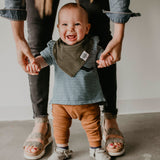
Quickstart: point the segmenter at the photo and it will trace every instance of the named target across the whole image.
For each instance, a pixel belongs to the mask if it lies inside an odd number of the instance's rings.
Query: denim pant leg
[[[112,38],[110,30],[110,21],[108,17],[104,14],[102,13],[102,9],[109,10],[109,2],[106,0],[98,0],[93,2],[95,3],[90,4],[90,0],[79,0],[80,4],[88,11],[89,15],[89,22],[91,23],[91,27],[90,34],[93,35],[98,35],[100,39],[99,45],[104,49],[105,49],[108,43]],[[105,105],[104,106],[103,112],[108,112],[112,114],[112,115],[116,115],[117,114],[116,101],[117,96],[116,95],[117,89],[116,70],[116,64],[106,68],[100,69],[98,69],[98,72],[102,89],[104,96],[107,101]]]
[[[27,13],[27,20],[28,38],[28,42],[31,49],[31,51],[34,56],[38,56],[40,52],[41,51],[45,48],[48,41],[52,39],[52,36],[54,25],[57,9],[59,2],[59,0],[53,0],[53,9],[52,15],[48,16],[44,16],[43,20],[40,17],[37,10],[34,6],[34,0],[28,0],[26,1]],[[48,115],[47,110],[48,103],[49,85],[49,79],[50,69],[51,68],[47,67],[40,71],[39,75],[34,76],[30,75],[27,77],[29,78],[30,94],[32,103],[33,111],[33,117],[39,117]]]

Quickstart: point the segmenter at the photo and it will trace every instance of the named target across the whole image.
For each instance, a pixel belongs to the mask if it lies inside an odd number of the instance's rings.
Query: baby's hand
[[[99,65],[96,67],[101,68],[107,67],[113,64],[112,61],[113,61],[113,57],[110,55],[109,55],[104,59],[106,60],[102,60],[100,59],[95,62]]]
[[[30,63],[26,66],[26,70],[28,74],[33,75],[38,75],[41,69],[41,68],[37,63],[33,62]]]

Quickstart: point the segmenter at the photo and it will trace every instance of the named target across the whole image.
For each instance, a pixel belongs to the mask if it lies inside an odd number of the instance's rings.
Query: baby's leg
[[[81,122],[83,127],[86,132],[90,146],[90,157],[94,158],[96,160],[102,160],[100,159],[110,160],[110,156],[108,156],[106,152],[101,148],[101,138],[102,140],[101,134],[100,117],[100,110],[99,105],[95,104],[91,104],[83,108],[86,108],[85,113],[84,111],[82,115]]]
[[[72,121],[72,119],[64,108],[63,105],[59,105],[53,104],[52,106],[53,122],[54,136],[56,143],[56,149],[49,159],[47,160],[56,160],[69,159],[71,157],[72,153],[72,151],[70,151],[68,146],[69,136],[70,134],[69,129],[71,125]]]
[[[81,123],[83,127],[86,132],[90,146],[91,147],[101,147],[101,134],[100,117],[100,109],[98,104],[91,104],[84,106],[83,107],[85,111],[84,111],[81,119]]]
[[[72,119],[69,114],[68,114],[63,106],[64,105],[61,105],[53,104],[52,107],[53,122],[54,136],[55,140],[57,145],[61,147],[67,147],[68,145],[68,144],[70,133],[69,129],[71,125],[72,121]]]

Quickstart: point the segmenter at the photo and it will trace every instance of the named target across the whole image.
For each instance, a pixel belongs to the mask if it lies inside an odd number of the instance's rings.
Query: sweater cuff
[[[107,11],[103,10],[103,13],[107,15],[111,20],[112,21],[115,23],[125,23],[131,18],[129,17],[134,17],[141,16],[141,14],[139,13],[134,13],[130,11],[128,12],[115,12]]]
[[[26,10],[20,9],[22,10],[12,9],[1,9],[0,12],[0,16],[1,16],[8,19],[17,21],[24,20],[22,21],[26,20],[27,13]]]

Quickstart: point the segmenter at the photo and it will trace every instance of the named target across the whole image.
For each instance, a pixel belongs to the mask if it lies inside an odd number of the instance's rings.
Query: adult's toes
[[[38,150],[38,148],[34,147],[32,147],[31,151],[32,153],[36,153]]]
[[[114,149],[115,146],[114,143],[109,143],[111,144],[108,144],[107,148],[110,149]]]

